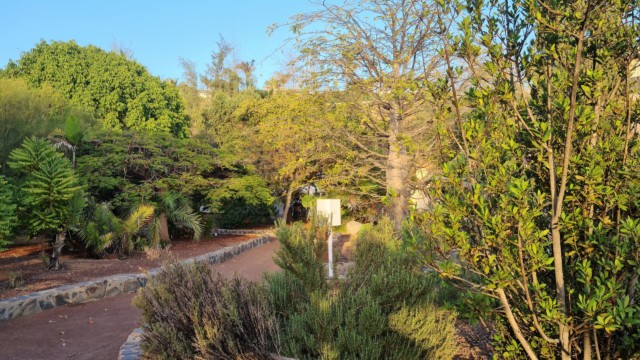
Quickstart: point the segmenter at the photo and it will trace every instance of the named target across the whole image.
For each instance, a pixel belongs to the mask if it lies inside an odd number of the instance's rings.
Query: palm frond
[[[142,227],[147,224],[153,215],[154,215],[155,207],[151,205],[145,204],[141,204],[131,212],[131,213],[124,221],[123,227],[125,232],[130,235],[139,232]]]
[[[190,207],[186,206],[181,207],[176,209],[171,213],[167,214],[169,219],[176,225],[183,226],[188,228],[194,232],[194,240],[199,240],[202,234],[202,223],[200,215],[193,211]]]

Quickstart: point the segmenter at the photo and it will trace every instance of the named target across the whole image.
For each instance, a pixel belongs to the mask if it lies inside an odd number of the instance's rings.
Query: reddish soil
[[[171,258],[184,259],[211,252],[227,246],[242,242],[254,237],[256,235],[222,235],[215,237],[205,238],[198,242],[194,242],[190,240],[174,240],[168,249],[146,252],[139,251],[131,254],[122,260],[112,256],[102,259],[89,259],[84,252],[76,252],[64,251],[61,260],[64,269],[58,271],[47,271],[44,265],[41,245],[29,245],[16,247],[0,253],[0,300],[42,290],[117,274],[139,273],[158,267]],[[44,249],[47,254],[50,250]]]
[[[467,321],[460,320],[456,323],[457,337],[459,344],[460,350],[457,356],[454,357],[455,360],[488,360],[493,358],[493,348],[491,344],[491,335],[481,324],[471,325]]]
[[[123,295],[77,305],[64,306],[29,316],[0,323],[0,359],[55,359],[60,358],[89,359],[112,359],[116,357],[119,347],[136,326],[141,312],[129,304],[134,294]],[[62,271],[52,272],[46,271],[40,257],[41,245],[20,246],[0,253],[0,298],[7,298],[62,285],[117,274],[136,273],[158,267],[169,258],[175,257],[181,259],[196,256],[247,240],[255,235],[241,236],[221,236],[204,239],[197,243],[186,240],[173,241],[168,251],[148,255],[144,252],[136,252],[121,261],[115,258],[97,260],[89,259],[78,253],[67,253],[61,258],[66,267]],[[273,242],[242,254],[213,267],[228,278],[235,273],[254,281],[260,279],[263,271],[278,271],[271,257],[279,242]],[[460,349],[455,360],[490,359],[493,353],[490,343],[490,335],[479,325],[472,326],[462,320],[456,324]],[[339,261],[347,261],[350,251],[348,236],[342,236],[335,239],[334,248],[339,255]],[[25,283],[17,289],[8,288],[9,273],[20,271]],[[38,345],[34,346],[33,339],[38,339]]]
[[[15,360],[23,359],[38,360],[64,359],[87,360],[116,360],[119,349],[133,329],[137,327],[141,311],[130,304],[134,294],[125,294],[81,304],[62,306],[25,317],[21,317],[0,323],[0,359]],[[243,276],[252,281],[261,279],[263,272],[273,272],[279,269],[272,260],[273,253],[280,246],[276,240],[245,252],[220,264],[213,265],[214,269],[229,278],[236,274]],[[243,237],[234,237],[225,241],[241,239]],[[198,244],[195,249],[201,249]],[[198,255],[206,252],[197,252]],[[177,245],[171,249],[180,247]]]

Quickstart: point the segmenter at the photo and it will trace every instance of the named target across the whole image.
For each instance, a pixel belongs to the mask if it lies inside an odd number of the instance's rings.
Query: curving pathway
[[[63,306],[28,316],[0,322],[0,359],[44,359],[48,360],[61,359],[116,359],[120,348],[137,324],[140,317],[140,310],[130,305],[133,294],[125,294],[83,304]],[[236,273],[252,280],[259,280],[264,272],[273,272],[279,270],[272,259],[273,252],[280,246],[276,240],[245,252],[222,263],[211,266],[225,276],[231,277]]]

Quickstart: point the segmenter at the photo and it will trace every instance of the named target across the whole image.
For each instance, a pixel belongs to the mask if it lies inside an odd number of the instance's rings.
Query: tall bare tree
[[[366,167],[367,171],[359,171],[359,176],[375,182],[385,190],[390,214],[398,229],[407,213],[411,189],[410,179],[415,172],[416,157],[424,153],[424,134],[431,127],[429,117],[425,111],[429,81],[437,75],[441,64],[436,47],[438,34],[431,2],[412,0],[376,0],[364,2],[347,0],[339,5],[319,3],[317,11],[293,17],[288,25],[297,37],[297,42],[301,54],[300,63],[311,69],[307,84],[337,97],[335,103],[347,106],[352,120],[338,124],[332,129],[339,138],[346,140],[343,145],[353,168]],[[345,172],[352,171],[346,162],[342,167]]]

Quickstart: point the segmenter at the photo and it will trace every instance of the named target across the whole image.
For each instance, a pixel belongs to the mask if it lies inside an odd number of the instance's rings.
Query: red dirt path
[[[209,237],[197,242],[189,240],[177,240],[172,242],[168,250],[158,251],[151,255],[157,258],[152,258],[144,252],[135,252],[122,260],[113,257],[102,259],[95,259],[87,258],[83,252],[76,252],[64,251],[61,260],[63,264],[63,271],[46,271],[41,258],[41,245],[20,246],[0,253],[0,300],[64,285],[117,274],[140,273],[160,266],[170,257],[181,259],[187,258],[214,251],[223,247],[245,241],[255,236],[251,235],[239,236],[221,236]],[[10,286],[9,278],[17,274],[23,283],[15,289]]]
[[[120,347],[137,324],[140,316],[140,310],[130,305],[133,294],[126,294],[88,303],[59,307],[26,317],[17,318],[6,322],[0,322],[0,359],[49,359],[99,359],[111,360],[116,359]],[[251,280],[259,280],[265,271],[277,271],[278,267],[272,262],[272,253],[280,246],[276,240],[243,253],[223,263],[212,266],[224,275],[230,277],[237,273]]]

